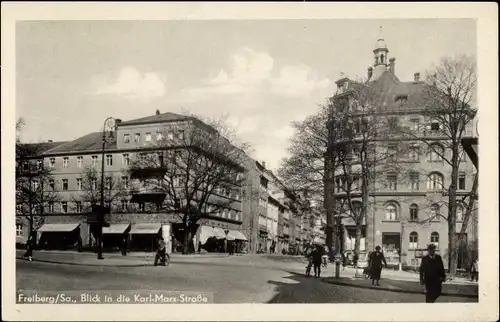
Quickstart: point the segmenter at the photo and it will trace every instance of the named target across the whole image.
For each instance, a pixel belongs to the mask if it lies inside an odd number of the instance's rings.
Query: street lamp
[[[97,235],[96,237],[97,241],[97,259],[101,260],[103,259],[102,252],[102,229],[105,224],[104,220],[104,216],[106,212],[104,205],[104,182],[105,160],[105,149],[107,141],[106,131],[109,130],[108,139],[114,139],[113,131],[116,127],[116,124],[121,122],[121,120],[107,117],[104,122],[102,135],[101,172],[100,200],[100,206],[98,210]]]

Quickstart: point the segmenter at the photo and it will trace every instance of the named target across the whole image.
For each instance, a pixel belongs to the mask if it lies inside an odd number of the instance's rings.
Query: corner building
[[[417,140],[409,142],[403,139],[395,142],[378,142],[375,153],[385,153],[391,144],[410,144],[408,152],[390,161],[398,164],[398,171],[374,171],[374,184],[369,183],[369,205],[364,222],[360,248],[362,255],[380,245],[384,252],[389,265],[399,265],[400,257],[403,266],[418,266],[428,243],[435,243],[447,266],[448,238],[448,222],[436,214],[447,216],[448,187],[452,168],[424,142]],[[396,73],[396,58],[389,58],[389,50],[382,36],[376,43],[373,53],[373,65],[368,68],[366,85],[380,89],[380,102],[383,102],[383,112],[398,118],[401,125],[416,131],[429,140],[434,140],[434,148],[441,150],[442,155],[450,156],[452,151],[447,151],[442,143],[444,139],[439,133],[441,125],[418,112],[418,107],[413,104],[423,92],[425,83],[420,80],[420,72],[415,72],[413,81],[400,81]],[[461,246],[459,251],[458,268],[466,268],[471,258],[477,256],[477,224],[477,214],[473,214],[467,229],[467,246]],[[464,153],[460,164],[457,197],[457,201],[470,193],[476,170],[468,156]],[[344,250],[354,250],[355,226],[351,218],[343,218],[341,236]],[[344,77],[336,82],[337,90],[333,98],[347,97],[356,82]],[[346,193],[338,186],[343,185],[341,175],[335,174],[333,187],[330,198],[342,198]],[[457,233],[461,230],[465,208],[461,203],[457,208]],[[465,130],[464,137],[474,136],[472,121],[470,127]],[[352,124],[356,123],[356,112],[349,110]]]

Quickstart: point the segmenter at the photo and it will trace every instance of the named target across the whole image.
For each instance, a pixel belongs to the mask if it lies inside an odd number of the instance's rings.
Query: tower
[[[381,76],[387,69],[389,65],[388,50],[382,35],[382,25],[380,28],[380,33],[377,42],[373,51],[374,55],[374,63],[373,78],[375,79]]]

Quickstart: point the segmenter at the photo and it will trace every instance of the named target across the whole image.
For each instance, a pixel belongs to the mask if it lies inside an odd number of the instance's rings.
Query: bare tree
[[[476,73],[475,57],[462,55],[460,56],[443,58],[440,63],[427,73],[426,84],[419,100],[415,100],[416,106],[426,118],[427,126],[424,132],[408,133],[413,137],[425,143],[428,148],[451,167],[450,184],[442,189],[448,193],[448,216],[443,216],[448,222],[448,269],[451,276],[456,275],[457,261],[457,238],[456,233],[457,211],[457,191],[460,163],[464,156],[461,146],[462,137],[470,136],[471,126],[478,110],[473,107],[474,103],[477,78]],[[466,211],[466,216],[470,216],[472,212]],[[459,238],[463,238],[465,233],[461,233]],[[438,146],[435,141],[440,142]]]
[[[136,160],[131,161],[130,170],[131,177],[138,180],[140,185],[136,187],[137,196],[143,193],[155,193],[161,198],[156,201],[156,209],[177,215],[184,226],[183,247],[183,253],[187,253],[200,220],[210,218],[221,212],[231,211],[241,197],[244,178],[244,166],[247,162],[246,151],[248,145],[238,142],[234,130],[226,125],[225,118],[217,119],[206,119],[202,121],[199,117],[189,116],[186,121],[167,125],[157,133],[155,140],[147,147],[147,151],[140,154]]]
[[[42,155],[44,146],[40,144],[24,144],[20,142],[19,135],[24,125],[24,121],[20,118],[16,123],[16,204],[16,216],[24,217],[29,223],[29,231],[30,235],[44,223],[45,210],[52,204],[58,200],[57,195],[48,188],[52,177],[51,169],[44,166]]]
[[[122,212],[124,210],[116,205],[116,203],[119,199],[128,196],[129,190],[128,185],[129,187],[128,177],[117,178],[119,177],[112,172],[104,173],[104,182],[101,182],[101,172],[96,168],[92,166],[87,166],[82,172],[80,191],[71,196],[73,202],[82,202],[82,212],[89,213],[93,212],[96,206],[100,206],[101,194],[101,185],[104,193],[104,205],[111,210]]]

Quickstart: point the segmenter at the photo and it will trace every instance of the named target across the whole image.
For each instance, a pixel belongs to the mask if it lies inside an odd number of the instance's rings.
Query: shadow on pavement
[[[303,274],[292,272],[286,272],[290,275],[285,278],[288,281],[268,281],[268,283],[275,286],[277,294],[270,300],[266,303],[329,303],[328,297],[321,296],[318,292],[317,283],[322,283],[321,279],[317,279],[312,276],[307,277]]]

